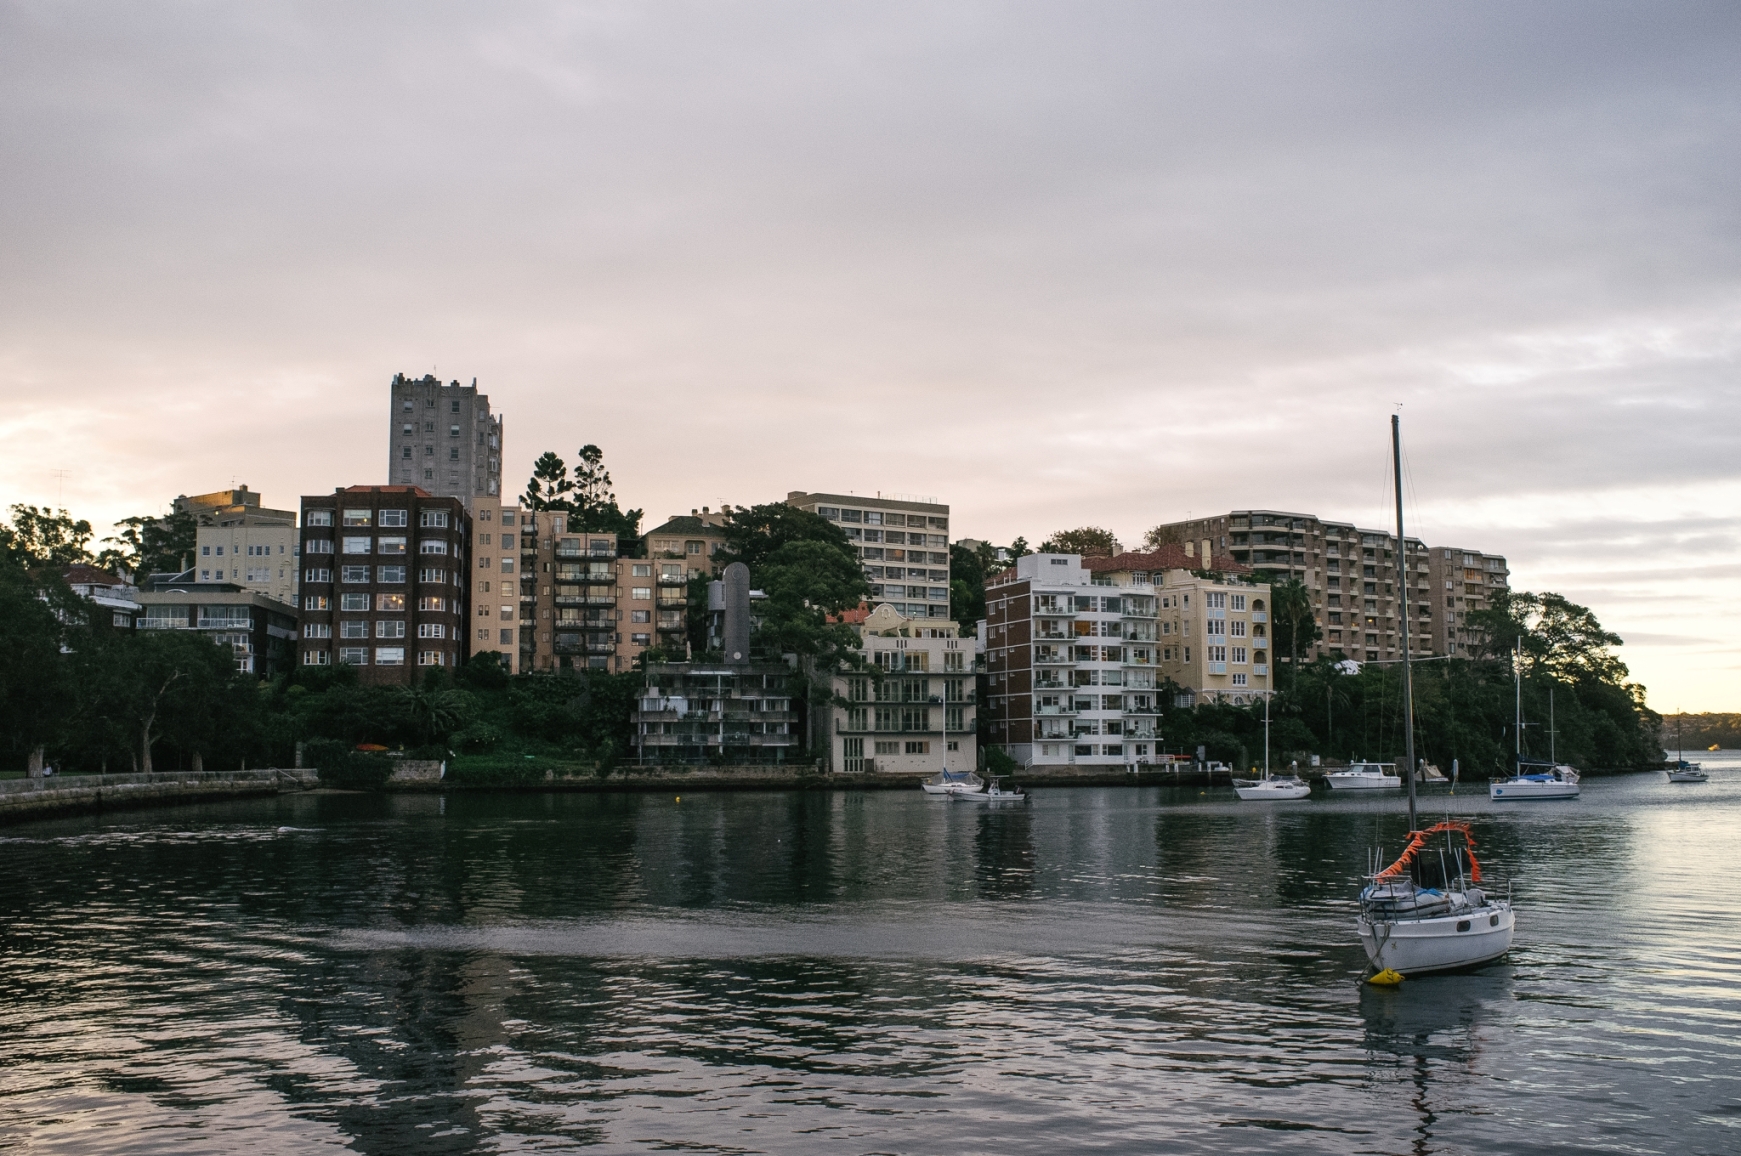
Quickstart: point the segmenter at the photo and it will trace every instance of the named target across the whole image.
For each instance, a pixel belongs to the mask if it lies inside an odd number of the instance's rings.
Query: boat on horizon
[[[1404,784],[1395,763],[1356,762],[1350,764],[1345,770],[1326,773],[1324,777],[1331,789],[1352,790],[1370,790],[1399,788]]]

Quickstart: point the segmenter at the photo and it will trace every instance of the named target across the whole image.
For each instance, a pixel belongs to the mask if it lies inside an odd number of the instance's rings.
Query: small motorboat
[[[968,801],[999,802],[1027,802],[1028,794],[1017,787],[1004,788],[1002,778],[994,777],[987,788],[981,792],[956,792],[954,797]]]
[[[945,769],[937,775],[922,781],[920,785],[927,795],[947,797],[957,795],[973,795],[985,791],[986,785],[984,780],[974,772],[952,772]]]
[[[1250,801],[1287,801],[1308,798],[1311,793],[1310,785],[1296,776],[1282,777],[1268,777],[1257,780],[1234,780],[1234,789],[1240,799]]]
[[[1495,801],[1520,801],[1577,798],[1580,793],[1579,781],[1580,773],[1569,765],[1534,761],[1518,758],[1517,774],[1490,782],[1490,798]]]
[[[1408,846],[1393,864],[1374,872],[1360,897],[1361,911],[1356,928],[1369,961],[1382,980],[1386,971],[1404,976],[1469,967],[1494,960],[1510,949],[1516,920],[1509,900],[1489,897],[1481,887],[1481,874],[1468,821],[1448,820],[1410,834]],[[1432,836],[1444,834],[1443,846]]]
[[[1678,760],[1677,765],[1666,772],[1668,783],[1704,783],[1709,781],[1709,776],[1699,764]]]
[[[1324,777],[1332,789],[1352,790],[1394,789],[1404,785],[1394,763],[1358,762],[1341,771],[1327,773]]]

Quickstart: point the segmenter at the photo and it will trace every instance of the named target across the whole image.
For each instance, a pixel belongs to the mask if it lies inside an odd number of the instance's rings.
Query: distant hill
[[[1681,739],[1687,751],[1705,750],[1714,744],[1729,749],[1741,748],[1741,713],[1701,713],[1680,715],[1663,714],[1662,739],[1665,748],[1671,752],[1675,749],[1678,727],[1682,728]]]

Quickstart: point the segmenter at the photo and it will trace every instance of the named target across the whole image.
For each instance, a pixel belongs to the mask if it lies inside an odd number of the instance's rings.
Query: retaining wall
[[[0,823],[85,811],[105,810],[276,793],[286,790],[304,790],[318,785],[314,770],[268,768],[256,770],[225,772],[165,772],[144,774],[58,775],[37,779],[0,780]]]

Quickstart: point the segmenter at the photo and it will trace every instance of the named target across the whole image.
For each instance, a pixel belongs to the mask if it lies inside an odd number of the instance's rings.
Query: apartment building
[[[1163,525],[1160,532],[1200,551],[1207,542],[1215,550],[1226,550],[1238,563],[1282,581],[1297,579],[1309,589],[1322,636],[1320,644],[1302,658],[1337,654],[1365,661],[1395,661],[1402,656],[1397,544],[1393,532],[1358,528],[1355,524],[1323,520],[1313,515],[1268,510],[1246,510]],[[1444,604],[1443,577],[1434,577],[1434,565],[1444,568],[1444,551],[1431,551],[1421,540],[1409,538],[1405,547],[1411,609],[1410,633],[1416,653],[1450,653],[1460,629],[1444,620],[1444,612],[1465,613],[1467,603]],[[1480,590],[1504,588],[1509,573],[1503,556],[1456,550],[1454,555],[1479,558]],[[1440,555],[1436,564],[1428,555]]]
[[[472,655],[493,651],[510,674],[522,672],[521,614],[522,596],[521,558],[524,540],[535,537],[533,515],[520,507],[516,501],[480,495],[473,500],[473,532],[472,563],[469,569],[471,617],[468,651]]]
[[[731,506],[722,506],[717,512],[703,507],[687,516],[672,515],[663,524],[646,532],[641,539],[645,557],[666,560],[683,560],[691,576],[717,577],[720,570],[718,555],[725,545],[724,525],[732,513]]]
[[[113,629],[132,630],[141,611],[138,588],[128,581],[110,572],[84,564],[76,564],[60,569],[61,576],[74,594],[92,603],[95,608],[90,619],[93,625],[99,625],[105,615]]]
[[[567,511],[517,512],[519,551],[519,671],[631,670],[641,653],[656,646],[668,653],[684,653],[686,642],[688,567],[680,561],[620,557],[616,535],[573,529]]]
[[[464,387],[457,380],[445,385],[431,374],[415,380],[398,373],[391,382],[388,479],[400,485],[417,487],[434,496],[459,498],[471,513],[476,499],[502,497],[503,419],[492,415],[488,396],[478,392],[476,380]]]
[[[1153,760],[1159,740],[1159,599],[1148,570],[1090,570],[1079,555],[1033,554],[988,580],[985,628],[987,739],[1024,765],[1130,766]]]
[[[176,576],[181,581],[230,583],[295,606],[299,566],[296,552],[298,543],[297,512],[263,507],[260,496],[243,486],[211,493],[176,497],[171,505],[175,512],[193,515],[197,524],[195,550],[186,574]]]
[[[910,618],[949,619],[949,507],[931,500],[906,497],[868,497],[795,491],[788,493],[787,503],[838,524],[851,542],[864,567],[870,588],[870,603],[889,602],[897,613]]]
[[[1434,548],[1429,551],[1428,565],[1429,591],[1427,596],[1433,604],[1431,645],[1435,653],[1466,655],[1483,640],[1468,629],[1467,614],[1492,607],[1494,599],[1509,591],[1509,573],[1504,557],[1468,549]]]
[[[842,671],[833,678],[834,695],[848,704],[831,708],[829,769],[837,771],[935,773],[943,769],[972,770],[977,763],[976,674],[975,639],[961,637],[957,622],[926,617],[907,617],[887,603],[848,613],[842,618],[857,628],[866,665],[878,673]]]
[[[238,671],[266,678],[287,672],[295,665],[300,616],[295,605],[233,582],[185,581],[185,575],[153,575],[136,597],[143,610],[136,623],[139,630],[177,630],[198,632],[232,654]]]
[[[468,561],[473,523],[463,502],[453,497],[439,497],[413,486],[362,486],[340,489],[329,495],[307,496],[301,500],[301,555],[300,663],[318,666],[345,663],[359,668],[364,683],[412,685],[421,666],[455,666],[467,656],[469,605]]]
[[[793,709],[793,671],[784,664],[727,664],[649,663],[646,668],[647,685],[632,714],[633,740],[639,762],[693,764],[712,761],[734,764],[783,763],[802,748],[798,716]]]

